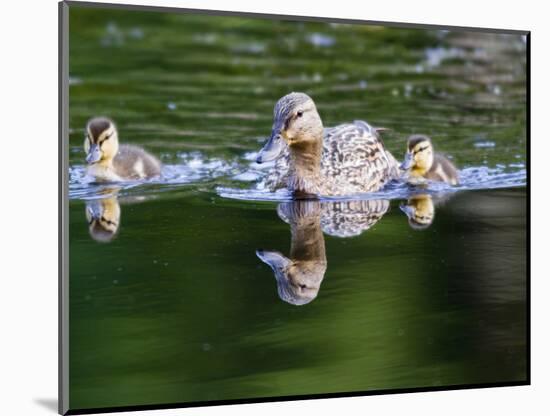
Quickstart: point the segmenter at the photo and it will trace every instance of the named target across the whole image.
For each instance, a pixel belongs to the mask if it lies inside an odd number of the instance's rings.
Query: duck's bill
[[[257,257],[272,268],[275,271],[284,269],[291,261],[279,252],[259,249],[256,252]]]
[[[280,134],[272,134],[268,141],[260,151],[256,160],[257,163],[259,164],[276,160],[280,156],[284,149],[285,144],[283,139]]]
[[[405,157],[405,159],[400,166],[400,169],[405,170],[407,170],[411,168],[413,164],[413,157],[412,153],[407,153]]]
[[[94,143],[90,148],[86,157],[86,162],[89,164],[97,163],[101,158],[101,152],[98,145]]]

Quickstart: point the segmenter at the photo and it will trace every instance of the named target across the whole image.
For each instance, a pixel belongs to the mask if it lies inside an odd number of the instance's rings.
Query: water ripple
[[[460,186],[454,186],[439,182],[431,182],[422,186],[414,186],[401,182],[393,182],[387,185],[382,191],[370,193],[357,194],[341,197],[323,197],[322,200],[350,200],[391,199],[405,199],[419,192],[439,195],[461,191],[520,187],[526,185],[526,170],[523,164],[509,164],[508,169],[504,166],[491,168],[485,166],[479,167],[468,167],[460,170]],[[292,200],[292,195],[286,190],[279,190],[275,192],[271,192],[265,188],[261,181],[254,189],[236,189],[229,187],[217,187],[216,192],[222,197],[241,200],[282,201]]]
[[[159,191],[164,188],[169,189],[179,185],[193,184],[210,181],[223,177],[239,176],[243,174],[241,165],[236,161],[228,161],[218,158],[207,158],[198,152],[179,154],[181,163],[175,164],[164,164],[160,177],[149,180],[108,183],[97,183],[86,172],[86,165],[74,165],[69,168],[69,199],[91,199],[104,196],[105,191],[116,185],[117,190],[127,191],[137,187],[143,188],[148,186],[155,185],[154,192]]]
[[[200,190],[214,191],[221,197],[241,200],[280,201],[292,200],[292,196],[285,188],[273,193],[266,188],[263,180],[269,170],[273,168],[273,164],[265,164],[259,165],[255,163],[256,152],[246,153],[240,157],[229,160],[218,158],[209,158],[199,152],[183,153],[178,156],[178,163],[164,165],[161,177],[150,180],[115,183],[117,192],[134,195],[138,193],[157,193],[177,187],[202,185]],[[419,191],[435,194],[450,193],[460,191],[517,187],[526,185],[526,172],[525,165],[519,161],[507,165],[499,164],[495,167],[479,166],[463,168],[460,172],[460,186],[432,182],[421,187],[413,187],[401,182],[391,183],[379,192],[364,194],[357,194],[344,197],[327,197],[322,199],[366,200],[371,199],[403,199]],[[92,199],[106,196],[113,188],[113,184],[98,183],[88,176],[84,165],[74,165],[69,168],[69,199]]]

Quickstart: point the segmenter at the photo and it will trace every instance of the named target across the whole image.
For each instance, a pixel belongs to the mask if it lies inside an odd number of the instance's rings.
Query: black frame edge
[[[407,393],[428,393],[446,391],[452,391],[474,389],[502,387],[500,388],[525,386],[530,385],[529,381],[520,381],[516,382],[488,383],[464,385],[442,386],[435,386],[380,390],[328,393],[305,395],[299,395],[268,397],[262,397],[246,399],[240,399],[205,401],[162,404],[122,406],[85,409],[75,409],[69,410],[66,414],[71,415],[122,412],[155,410],[159,410],[178,409],[200,407],[208,407],[230,405],[266,403],[303,400],[336,399],[356,397],[365,397],[375,395],[402,394]]]
[[[531,338],[531,32],[527,32],[526,37],[526,155],[527,191],[526,210],[527,214],[526,223],[527,261],[526,266],[526,318],[527,322],[526,329],[526,340],[527,344],[526,353],[526,378],[529,385],[531,384],[531,345],[532,347]]]
[[[69,362],[68,309],[68,190],[68,180],[67,176],[68,168],[68,116],[68,79],[69,75],[68,62],[68,47],[69,35],[68,31],[69,17],[69,4],[65,1],[60,1],[58,5],[58,159],[58,176],[59,180],[58,189],[58,308],[58,343],[58,413],[62,415],[69,413]]]

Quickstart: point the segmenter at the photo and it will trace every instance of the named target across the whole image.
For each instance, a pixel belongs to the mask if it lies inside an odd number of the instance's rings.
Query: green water
[[[70,409],[75,409],[481,383],[520,382],[526,380],[526,148],[525,43],[521,36],[449,32],[176,14],[134,12],[71,7],[70,12],[70,328]],[[412,227],[400,207],[408,202],[400,192],[383,195],[377,203],[385,207],[370,228],[364,225],[370,209],[324,202],[308,211],[299,201],[278,209],[296,213],[284,221],[276,212],[281,201],[268,201],[253,190],[263,173],[250,162],[270,131],[273,105],[280,96],[294,90],[312,95],[326,126],[359,119],[392,129],[384,134],[385,144],[400,159],[409,133],[424,133],[462,169],[463,189],[453,194],[433,194],[432,222],[423,227]],[[104,114],[116,120],[122,142],[138,143],[164,161],[167,179],[137,186],[99,187],[84,180],[83,129],[88,118]],[[292,247],[308,242],[315,249],[317,262],[326,266],[317,276],[319,287],[310,303],[298,307],[280,298],[274,272],[256,256],[256,250],[275,250],[289,258]],[[114,235],[90,232],[85,212],[94,205],[110,210],[119,224]],[[353,235],[345,238],[335,230],[342,222]]]

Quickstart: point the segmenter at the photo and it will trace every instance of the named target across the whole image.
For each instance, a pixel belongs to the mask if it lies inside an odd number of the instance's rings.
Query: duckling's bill
[[[404,160],[400,166],[400,169],[406,171],[413,167],[414,161],[413,153],[411,152],[407,152]]]
[[[101,150],[98,144],[94,143],[90,147],[86,156],[86,161],[88,164],[92,164],[96,163],[100,161],[102,156],[101,151]]]
[[[405,204],[400,204],[399,209],[409,218],[414,218],[415,213],[415,209],[413,206]]]

